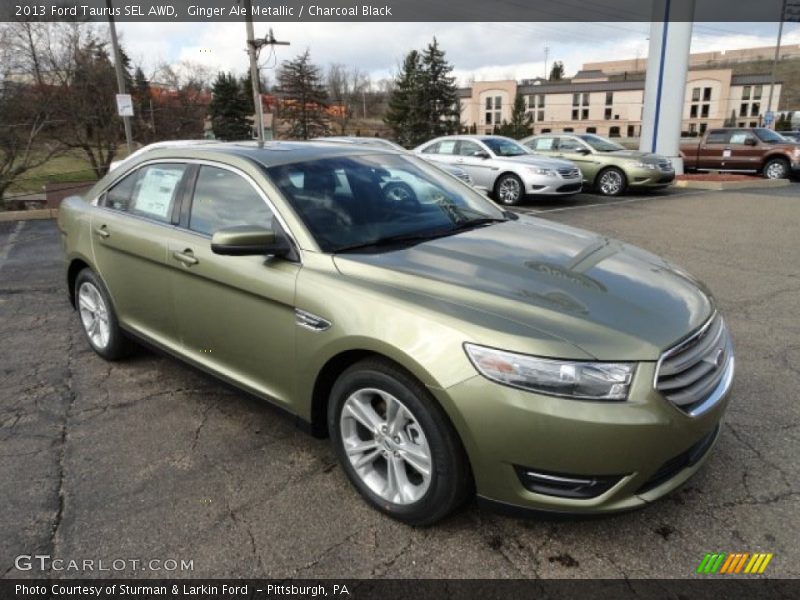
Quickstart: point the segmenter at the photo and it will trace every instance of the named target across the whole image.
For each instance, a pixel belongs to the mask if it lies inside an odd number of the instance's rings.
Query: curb
[[[789,179],[773,179],[753,178],[753,181],[710,181],[688,180],[678,180],[674,182],[674,187],[715,191],[720,191],[746,189],[763,189],[787,187],[792,183]]]
[[[11,211],[0,211],[0,222],[17,221],[33,220],[50,219],[54,219],[58,217],[58,209],[32,209],[34,210]]]

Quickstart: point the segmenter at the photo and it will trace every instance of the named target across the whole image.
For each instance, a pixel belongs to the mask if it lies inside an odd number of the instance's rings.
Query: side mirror
[[[481,150],[473,153],[472,156],[477,158],[486,159],[490,158],[489,154],[486,152]]]
[[[290,247],[285,238],[266,228],[246,225],[230,227],[218,230],[213,235],[211,241],[211,249],[215,254],[236,256],[255,255],[266,255],[283,256],[289,253]]]
[[[755,146],[757,145],[757,141],[753,138],[749,137],[744,140],[745,145],[750,146]]]
[[[576,151],[576,153],[583,155],[588,155],[592,152],[587,148],[583,147],[579,147]]]

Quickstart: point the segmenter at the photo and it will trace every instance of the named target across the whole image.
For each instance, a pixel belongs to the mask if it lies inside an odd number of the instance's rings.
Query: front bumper
[[[578,176],[573,178],[566,178],[559,176],[553,176],[526,174],[523,180],[526,195],[570,195],[580,192],[582,188],[582,176]]]
[[[671,185],[675,179],[675,171],[663,171],[659,169],[633,169],[626,173],[628,181],[630,187],[643,188],[662,188]]]
[[[479,497],[496,505],[513,508],[572,513],[598,513],[622,511],[647,504],[680,486],[702,466],[716,440],[716,433],[728,403],[729,379],[716,404],[697,417],[690,417],[672,404],[652,387],[656,363],[639,363],[629,400],[622,402],[586,402],[541,395],[496,384],[478,375],[445,390],[433,391],[445,405],[455,409],[451,414],[469,455]],[[613,484],[594,497],[581,498],[535,492],[523,485],[523,470],[575,477],[604,479],[613,478]]]

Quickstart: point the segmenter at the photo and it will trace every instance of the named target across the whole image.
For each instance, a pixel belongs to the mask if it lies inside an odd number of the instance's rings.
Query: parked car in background
[[[520,141],[535,153],[569,159],[576,164],[582,172],[584,185],[603,195],[610,196],[618,196],[630,189],[659,189],[671,185],[675,177],[674,167],[667,158],[654,154],[627,149],[616,143],[595,134],[536,134]]]
[[[283,409],[317,436],[329,436],[343,472],[371,507],[407,523],[425,526],[443,518],[476,491],[482,502],[495,507],[584,513],[613,512],[644,506],[682,485],[702,466],[718,436],[735,368],[731,339],[711,293],[682,269],[641,249],[589,232],[503,210],[477,191],[413,155],[345,144],[290,142],[259,144],[244,142],[151,150],[106,175],[83,198],[71,197],[62,204],[57,221],[66,257],[65,282],[89,346],[105,360],[123,359],[133,338],[142,340]],[[381,184],[389,172],[414,183],[416,202],[398,202]],[[293,469],[293,456],[271,456]]]
[[[581,174],[575,164],[568,161],[533,155],[530,150],[511,139],[503,136],[458,135],[440,137],[425,143],[414,149],[415,154],[440,164],[453,165],[462,168],[470,174],[476,187],[492,192],[497,201],[506,205],[517,205],[528,195],[573,195],[581,190]]]
[[[719,128],[708,130],[700,139],[681,143],[680,149],[686,170],[708,170],[754,172],[760,173],[767,179],[782,179],[800,171],[800,146],[789,141],[781,135],[767,128]]]
[[[404,152],[409,152],[405,148],[389,140],[383,138],[371,137],[349,136],[330,136],[314,138],[313,141],[337,142],[391,149]],[[474,183],[473,179],[465,170],[453,165],[448,165],[434,162],[435,165],[472,186]]]

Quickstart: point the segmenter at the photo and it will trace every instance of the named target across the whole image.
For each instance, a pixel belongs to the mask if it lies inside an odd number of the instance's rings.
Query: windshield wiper
[[[509,219],[500,218],[484,217],[461,222],[449,228],[436,230],[423,233],[405,234],[387,237],[361,243],[344,246],[335,249],[333,253],[340,253],[372,248],[378,248],[397,245],[401,245],[407,243],[419,243],[447,236],[470,229],[500,222],[505,222]]]

